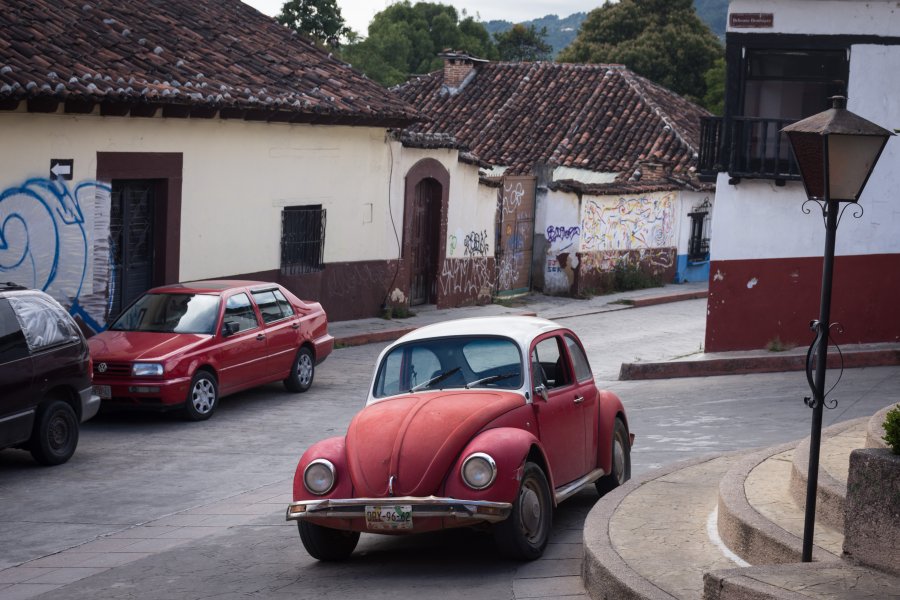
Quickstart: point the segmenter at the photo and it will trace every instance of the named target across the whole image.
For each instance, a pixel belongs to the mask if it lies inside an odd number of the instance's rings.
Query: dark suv
[[[96,415],[100,404],[99,397],[92,395],[92,365],[86,340],[73,319],[54,299],[42,292],[7,283],[0,283],[0,449],[10,447],[27,448],[38,462],[45,465],[56,465],[67,461],[73,454],[78,443],[79,423]]]

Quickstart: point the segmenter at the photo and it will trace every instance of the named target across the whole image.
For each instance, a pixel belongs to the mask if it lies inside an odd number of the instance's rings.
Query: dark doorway
[[[157,180],[112,180],[110,221],[111,289],[112,304],[110,316],[115,316],[135,299],[154,285],[154,224],[156,217],[157,191],[161,182]]]
[[[440,236],[440,221],[442,194],[442,185],[436,180],[429,177],[420,181],[415,188],[412,219],[410,305],[419,305],[433,303],[436,299],[436,273],[439,260]]]

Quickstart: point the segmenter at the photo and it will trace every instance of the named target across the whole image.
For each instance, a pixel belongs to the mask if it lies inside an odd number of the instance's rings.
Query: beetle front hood
[[[407,395],[371,404],[358,413],[349,426],[346,438],[348,465],[356,496],[384,497],[389,495],[389,480],[393,475],[393,496],[426,496],[436,493],[446,474],[468,441],[491,421],[526,402],[520,394],[482,390],[456,390]]]

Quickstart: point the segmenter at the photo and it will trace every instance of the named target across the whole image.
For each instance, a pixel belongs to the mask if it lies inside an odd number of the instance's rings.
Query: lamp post
[[[815,201],[822,209],[826,232],[819,319],[810,324],[816,336],[808,351],[806,373],[813,396],[805,401],[813,410],[810,441],[809,460],[802,555],[802,562],[811,562],[812,556],[822,420],[825,401],[825,378],[829,332],[836,232],[839,220],[841,202],[856,203],[892,133],[847,110],[845,96],[834,96],[832,108],[783,128],[789,139],[809,201]],[[813,356],[815,365],[813,374]]]

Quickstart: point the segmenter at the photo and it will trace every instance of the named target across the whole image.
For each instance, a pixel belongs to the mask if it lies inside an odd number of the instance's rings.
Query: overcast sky
[[[552,14],[564,17],[576,12],[587,12],[603,4],[603,0],[429,0],[438,3],[453,5],[461,14],[464,9],[467,14],[485,21],[501,19],[513,22],[520,22]],[[374,15],[392,3],[390,0],[338,0],[337,3],[346,22],[352,29],[365,36],[369,22]],[[279,12],[285,0],[242,0],[267,15],[274,16]]]

